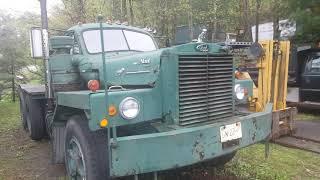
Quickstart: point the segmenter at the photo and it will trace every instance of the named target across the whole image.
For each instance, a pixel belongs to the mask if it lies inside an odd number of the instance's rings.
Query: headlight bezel
[[[245,88],[240,85],[242,84],[236,84],[234,87],[234,92],[235,96],[238,100],[242,100],[244,99],[246,95],[245,92]]]
[[[139,115],[140,111],[140,105],[139,101],[135,98],[131,97],[127,97],[125,98],[120,102],[119,106],[119,110],[121,117],[127,120],[131,120],[135,118]],[[125,114],[124,109],[125,103],[129,102],[127,101],[134,101],[137,105],[137,111],[135,115],[133,116],[129,116]]]

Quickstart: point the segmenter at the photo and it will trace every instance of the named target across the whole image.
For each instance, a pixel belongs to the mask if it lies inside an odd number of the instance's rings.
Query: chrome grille
[[[197,123],[208,122],[230,117],[232,117],[233,113],[233,64],[232,56],[179,56],[179,119],[180,125],[188,125]]]

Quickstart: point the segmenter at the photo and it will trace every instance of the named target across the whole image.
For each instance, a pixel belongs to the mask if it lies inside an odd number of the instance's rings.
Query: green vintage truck
[[[63,36],[52,36],[49,40],[50,54],[47,68],[50,75],[50,87],[42,85],[20,85],[20,99],[22,123],[32,140],[39,140],[48,136],[52,143],[52,162],[57,163],[65,163],[68,175],[74,179],[105,179],[133,175],[170,169],[213,160],[224,163],[231,159],[237,150],[264,140],[270,135],[272,119],[271,104],[267,105],[263,112],[252,113],[247,110],[244,102],[252,93],[252,82],[235,80],[233,58],[224,47],[211,43],[195,42],[182,45],[159,49],[152,35],[141,29],[119,24],[93,23],[91,24],[80,24],[67,30]],[[52,96],[47,95],[51,92]]]

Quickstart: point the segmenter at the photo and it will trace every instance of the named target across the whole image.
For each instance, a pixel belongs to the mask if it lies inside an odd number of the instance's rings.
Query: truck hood
[[[138,52],[122,54],[115,55],[111,55],[106,52],[106,59],[108,82],[108,86],[120,86],[118,85],[127,86],[153,86],[155,82],[159,76],[160,66],[160,60],[163,50],[155,50],[157,51],[145,52]],[[88,81],[92,77],[92,73],[99,72],[99,79],[102,86],[104,81],[103,72],[103,66],[102,61],[101,54],[97,55],[93,55],[85,58],[81,57],[74,59],[73,63],[79,67],[80,74],[84,80]]]
[[[155,82],[159,76],[160,66],[160,61],[162,50],[157,50],[157,51],[138,53],[133,55],[116,57],[107,60],[109,65],[107,70],[108,74],[108,82],[112,85],[148,85],[153,86]]]

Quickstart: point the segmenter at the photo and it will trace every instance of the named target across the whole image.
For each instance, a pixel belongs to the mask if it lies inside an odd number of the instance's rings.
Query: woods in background
[[[251,32],[251,27],[255,24],[257,11],[256,6],[258,1],[262,2],[258,11],[260,18],[260,23],[271,22],[277,22],[282,19],[291,19],[296,21],[297,27],[296,37],[290,40],[297,43],[302,42],[310,43],[320,39],[320,0],[62,0],[62,6],[54,7],[49,15],[49,28],[54,29],[67,29],[80,22],[83,23],[96,22],[97,14],[102,14],[105,20],[118,20],[122,22],[129,22],[130,25],[140,27],[151,27],[157,30],[157,36],[166,37],[173,40],[175,36],[176,26],[185,25],[192,27],[195,25],[203,25],[208,29],[209,39],[207,40],[212,40],[220,30],[231,33],[235,33],[239,30],[244,31],[240,40],[247,41],[252,41]],[[42,74],[41,69],[42,61],[35,61],[30,58],[29,41],[28,29],[33,26],[40,26],[40,19],[39,15],[27,13],[17,17],[7,14],[4,12],[0,14],[0,98],[6,94],[13,95],[14,100],[17,82],[41,82]]]

